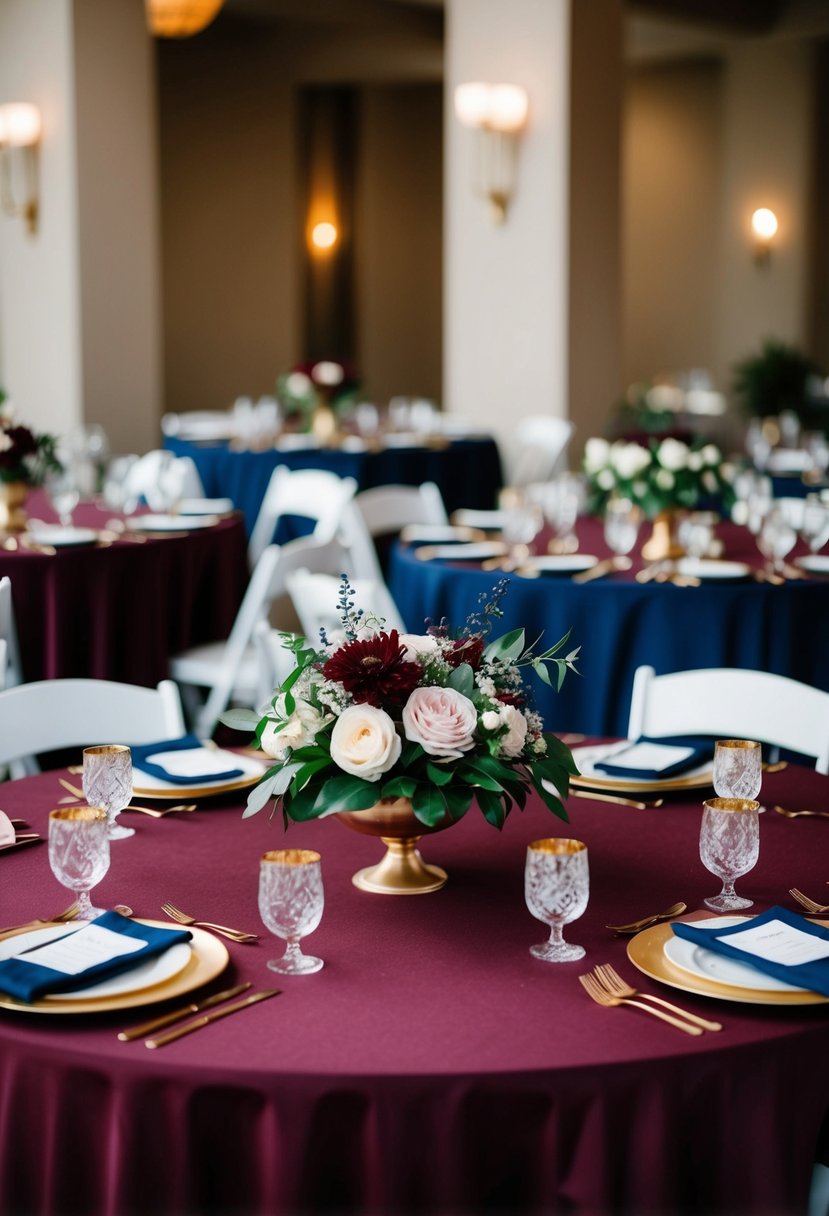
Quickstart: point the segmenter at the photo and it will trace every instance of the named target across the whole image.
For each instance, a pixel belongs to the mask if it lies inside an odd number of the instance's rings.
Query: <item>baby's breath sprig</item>
[[[477,635],[485,637],[491,633],[494,622],[500,619],[504,614],[500,606],[501,602],[506,594],[510,580],[506,577],[497,581],[489,591],[480,593],[478,600],[480,607],[469,615],[461,632],[461,636]]]

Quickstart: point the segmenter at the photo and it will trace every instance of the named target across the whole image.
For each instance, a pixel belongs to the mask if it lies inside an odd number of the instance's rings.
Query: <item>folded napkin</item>
[[[704,923],[671,922],[674,934],[714,952],[728,957],[791,985],[829,996],[829,930],[813,923],[796,913],[775,905],[766,912],[738,925],[723,929],[704,929]]]
[[[111,910],[73,932],[0,962],[0,990],[18,1000],[32,1002],[47,994],[56,994],[85,988],[98,981],[134,968],[178,943],[191,939],[190,930],[158,928],[137,923]]]
[[[155,743],[131,747],[133,767],[156,778],[175,784],[189,785],[195,780],[221,781],[243,776],[245,769],[228,767],[228,754],[220,751],[214,752],[208,749],[192,734],[179,739],[159,741]]]
[[[657,739],[642,737],[606,759],[594,762],[593,770],[610,775],[654,781],[680,774],[694,768],[713,757],[714,745],[712,741],[694,737],[677,737]]]

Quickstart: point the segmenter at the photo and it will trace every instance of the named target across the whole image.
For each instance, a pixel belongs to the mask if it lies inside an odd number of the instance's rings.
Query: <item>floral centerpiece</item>
[[[488,640],[508,583],[503,579],[455,637],[444,624],[430,626],[424,635],[399,634],[354,608],[351,588],[343,575],[339,605],[344,640],[335,642],[322,633],[318,649],[289,634],[283,640],[295,654],[296,665],[261,716],[245,710],[228,711],[221,720],[238,729],[254,729],[261,749],[276,761],[249,796],[245,816],[256,814],[273,798],[289,823],[337,815],[359,830],[372,831],[359,814],[376,815],[379,835],[412,841],[406,864],[411,868],[414,844],[421,834],[455,824],[475,802],[486,819],[500,829],[514,804],[522,808],[533,788],[557,816],[568,819],[561,798],[568,793],[569,776],[578,772],[569,749],[554,735],[544,733],[540,716],[533,710],[524,674],[531,670],[545,683],[560,687],[567,670],[575,670],[578,649],[564,653],[567,637],[538,654],[527,643],[522,629]],[[394,832],[390,807],[403,803],[403,831]]]
[[[17,422],[2,390],[0,390],[0,527],[15,529],[25,527],[26,520],[23,508],[29,487],[41,484],[48,472],[53,469],[59,470],[61,466],[56,454],[57,437],[46,433],[37,434],[28,427]]]
[[[709,442],[687,443],[672,436],[652,441],[646,445],[620,440],[611,443],[602,438],[591,438],[586,442],[583,466],[589,485],[591,511],[600,512],[609,498],[615,494],[626,498],[639,506],[647,517],[653,519],[661,512],[678,508],[693,509],[706,497],[728,496],[731,487],[723,468],[724,458],[718,446]]]
[[[286,414],[300,417],[304,430],[332,431],[336,429],[336,413],[354,404],[360,381],[353,368],[342,362],[330,360],[320,360],[301,363],[278,378],[276,387],[278,400]],[[329,438],[328,434],[322,433],[320,438]]]

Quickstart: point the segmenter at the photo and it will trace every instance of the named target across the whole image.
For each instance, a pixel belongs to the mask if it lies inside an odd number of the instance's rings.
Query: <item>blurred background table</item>
[[[395,444],[378,451],[312,447],[259,450],[239,450],[227,441],[197,442],[166,436],[165,447],[179,456],[190,456],[195,462],[207,496],[229,497],[244,515],[248,534],[252,528],[273,469],[280,464],[292,469],[317,468],[356,478],[358,491],[388,484],[418,485],[431,480],[439,486],[448,512],[462,506],[486,509],[493,507],[503,480],[499,450],[494,438],[484,437],[451,439],[443,438],[436,444],[413,441],[407,446]]]
[[[250,979],[256,988],[282,987],[283,995],[152,1052],[137,1042],[118,1043],[115,1032],[153,1017],[153,1009],[88,1016],[46,1016],[0,1010],[0,1210],[22,1216],[51,1211],[137,1216],[151,1212],[291,1216],[301,1212],[399,1213],[704,1212],[708,1216],[784,1216],[805,1211],[812,1162],[829,1099],[828,1004],[789,1008],[714,1000],[663,988],[634,969],[620,940],[604,927],[685,901],[693,912],[720,884],[698,860],[701,790],[653,810],[641,810],[571,797],[567,827],[534,798],[497,833],[473,807],[461,823],[420,843],[425,859],[446,867],[450,879],[441,892],[416,899],[368,895],[353,888],[351,874],[381,855],[381,843],[328,819],[282,829],[280,817],[241,820],[241,799],[158,820],[128,815],[136,836],[114,846],[111,870],[95,892],[99,903],[129,902],[138,916],[159,919],[161,902],[169,899],[192,914],[262,934],[255,945],[228,944],[232,967],[209,990]],[[265,965],[285,947],[262,929],[257,908],[258,861],[263,851],[286,844],[321,851],[326,903],[321,926],[304,945],[326,961],[317,976],[276,978]],[[587,912],[564,935],[588,949],[581,964],[548,965],[531,958],[528,947],[548,936],[524,904],[523,873],[527,843],[548,835],[572,835],[588,845],[592,888]],[[790,885],[818,895],[826,883],[826,821],[785,819],[769,811],[762,816],[759,865],[738,884],[759,910],[788,900]],[[634,1009],[603,1009],[589,1001],[576,976],[609,961],[631,982],[724,1024],[723,1031],[692,1038]],[[50,873],[45,844],[2,855],[4,924],[64,907],[68,898]],[[54,772],[4,786],[4,809],[43,833],[48,811],[62,792]],[[826,805],[829,778],[791,766],[764,778],[763,801],[793,806]]]
[[[241,515],[235,514],[207,528],[188,531],[182,516],[182,532],[120,541],[101,547],[94,544],[62,547],[51,553],[22,548],[12,552],[0,548],[0,576],[10,576],[23,673],[26,681],[64,677],[95,677],[152,686],[167,675],[168,656],[193,645],[225,638],[233,622],[248,580],[245,531]],[[75,525],[102,530],[113,513],[84,502],[74,512]],[[55,522],[55,515],[42,492],[32,494],[27,509],[30,517]]]
[[[709,667],[742,667],[782,674],[829,691],[829,655],[819,623],[829,619],[829,578],[788,579],[781,587],[749,578],[705,581],[700,587],[681,587],[658,582],[638,583],[634,576],[644,563],[634,554],[632,570],[580,585],[567,576],[522,577],[512,574],[498,633],[525,626],[528,643],[541,639],[536,649],[549,646],[572,629],[568,649],[581,645],[580,676],[569,675],[558,694],[535,681],[537,705],[548,729],[582,731],[589,734],[626,735],[634,669],[646,663],[658,672]],[[390,552],[389,587],[410,631],[423,632],[425,618],[446,618],[451,628],[459,628],[504,572],[482,570],[480,563],[417,559],[415,546],[397,545]],[[746,563],[756,572],[763,566],[753,537],[745,528],[723,521],[717,529],[727,559]],[[610,556],[599,521],[584,517],[577,527],[580,551],[602,558]]]

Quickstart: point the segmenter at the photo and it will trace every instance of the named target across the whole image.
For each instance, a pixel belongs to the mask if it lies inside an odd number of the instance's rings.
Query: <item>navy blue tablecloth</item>
[[[208,497],[231,497],[236,508],[244,513],[248,535],[252,528],[273,469],[281,464],[293,469],[327,469],[342,477],[353,476],[360,490],[388,484],[418,485],[431,480],[438,485],[449,513],[459,507],[492,508],[502,483],[502,472],[498,446],[492,438],[456,439],[444,447],[389,448],[379,452],[355,452],[333,449],[241,451],[233,449],[227,442],[199,443],[167,437],[164,446],[179,456],[190,456],[195,462]]]
[[[528,643],[543,638],[536,649],[551,644],[571,629],[569,647],[582,646],[578,676],[569,673],[558,694],[534,679],[537,706],[550,730],[626,736],[633,678],[636,667],[649,663],[658,673],[695,668],[728,666],[765,670],[829,690],[829,649],[826,645],[826,623],[829,618],[829,579],[793,580],[780,587],[748,580],[705,583],[697,588],[634,581],[638,558],[631,572],[579,585],[566,578],[524,578],[512,575],[498,632],[525,626]],[[461,626],[483,592],[487,593],[503,573],[483,571],[476,566],[417,560],[413,549],[397,544],[390,554],[389,586],[410,630],[422,633],[424,619],[445,617],[452,628]],[[759,564],[754,540],[747,531],[727,522],[718,527],[728,558]],[[597,522],[584,519],[579,528],[581,550],[602,557],[609,556]]]

